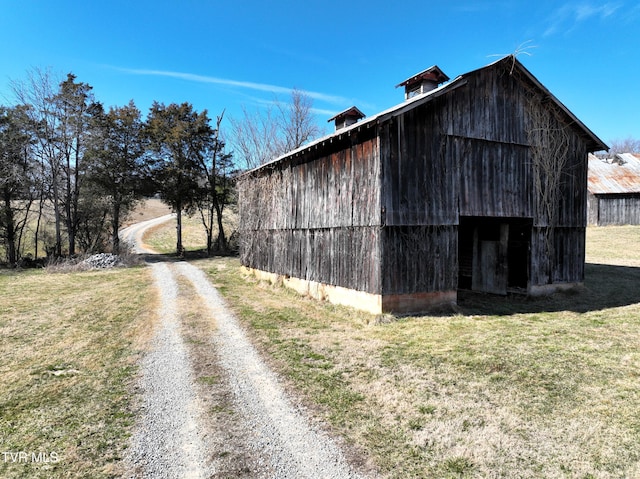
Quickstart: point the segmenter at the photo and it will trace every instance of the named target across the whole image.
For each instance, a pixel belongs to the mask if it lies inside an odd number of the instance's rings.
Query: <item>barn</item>
[[[599,158],[594,155],[589,155],[588,166],[588,224],[600,226],[629,224],[636,225],[640,224],[640,157],[631,153],[615,154],[612,158]]]
[[[240,256],[243,266],[262,278],[280,281],[305,294],[376,313],[412,313],[455,302],[460,289],[504,295],[508,293],[541,294],[583,283],[584,273],[588,154],[608,147],[536,79],[515,56],[510,56],[452,79],[435,65],[396,85],[404,88],[404,102],[368,118],[355,106],[333,117],[337,131],[244,174],[238,180],[240,227]]]

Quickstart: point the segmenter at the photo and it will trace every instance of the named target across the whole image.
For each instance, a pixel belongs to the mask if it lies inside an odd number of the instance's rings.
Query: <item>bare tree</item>
[[[300,90],[294,89],[291,93],[290,103],[284,104],[276,101],[276,106],[279,112],[279,120],[278,124],[281,135],[281,146],[282,154],[300,147],[313,139],[319,135],[320,129],[314,121],[312,110],[313,101],[310,97]]]
[[[619,153],[640,153],[640,139],[635,138],[631,137],[628,137],[624,139],[615,139],[610,142],[611,146],[609,152],[607,156],[611,157]]]
[[[26,113],[27,107],[21,106],[10,108],[0,106],[0,241],[4,244],[6,252],[6,258],[10,266],[15,266],[21,255],[20,249],[22,236],[34,198],[32,175],[32,164],[31,149],[33,134],[29,118]]]
[[[230,118],[232,144],[237,158],[241,159],[242,163],[240,167],[247,170],[255,168],[277,157],[280,152],[277,129],[277,123],[274,118],[273,108],[270,107],[263,111],[257,110],[251,113],[243,106],[243,116],[239,119]]]
[[[38,177],[39,193],[38,212],[34,236],[35,250],[34,258],[38,256],[38,249],[40,230],[43,214],[43,208],[46,201],[52,203],[54,214],[55,236],[54,245],[45,246],[47,254],[52,253],[56,256],[62,256],[62,209],[61,205],[62,181],[62,155],[55,141],[59,120],[52,100],[56,94],[59,82],[49,70],[33,69],[28,71],[26,80],[22,81],[15,80],[11,81],[11,87],[19,103],[32,107],[26,111],[37,126],[37,141],[33,153],[38,162]]]
[[[62,253],[62,236],[61,227],[64,221],[68,243],[68,253],[74,256],[76,247],[76,232],[81,214],[79,207],[83,180],[87,167],[84,157],[88,137],[91,113],[96,104],[92,92],[92,87],[85,83],[77,83],[75,75],[69,73],[64,80],[55,85],[50,71],[34,69],[28,75],[27,81],[23,82],[12,81],[12,88],[17,98],[21,103],[30,107],[28,111],[32,120],[37,126],[37,146],[35,153],[39,159],[42,180],[40,210],[36,232],[36,245],[44,199],[52,202],[55,218],[56,238],[52,253],[59,257]]]
[[[219,252],[225,252],[229,249],[223,222],[223,214],[232,194],[232,183],[231,179],[232,167],[232,155],[225,152],[225,143],[221,138],[220,128],[224,115],[224,111],[216,118],[216,125],[207,141],[202,143],[203,147],[196,150],[196,154],[201,172],[205,180],[200,193],[196,202],[207,237],[207,255],[211,256],[214,250],[213,233],[215,224],[218,232],[215,247]]]
[[[243,163],[239,165],[242,169],[253,169],[294,149],[298,148],[321,134],[321,130],[314,121],[312,106],[312,99],[301,90],[293,89],[288,103],[283,103],[276,98],[271,106],[265,109],[250,112],[243,107],[243,115],[241,119],[231,119],[231,129],[230,142],[235,152],[235,157]]]

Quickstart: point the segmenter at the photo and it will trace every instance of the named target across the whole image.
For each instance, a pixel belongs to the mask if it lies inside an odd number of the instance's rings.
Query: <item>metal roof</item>
[[[629,153],[615,155],[614,158],[601,159],[591,154],[589,155],[588,170],[588,191],[592,194],[617,194],[640,193],[640,159],[634,155]]]

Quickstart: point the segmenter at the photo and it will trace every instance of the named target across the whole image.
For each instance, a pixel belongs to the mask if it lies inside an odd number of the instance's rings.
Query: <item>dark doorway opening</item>
[[[458,236],[458,253],[459,263],[458,288],[504,295],[508,292],[527,292],[530,273],[530,249],[532,225],[532,218],[460,217]]]

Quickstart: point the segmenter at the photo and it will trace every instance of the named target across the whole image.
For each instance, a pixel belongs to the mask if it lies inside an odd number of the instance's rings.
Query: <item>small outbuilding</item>
[[[640,224],[640,158],[632,153],[615,154],[612,158],[601,158],[589,154],[588,173],[588,224],[593,225],[603,226],[610,225],[623,225],[627,224],[636,225]]]
[[[511,291],[527,294],[545,293],[583,283],[584,273],[588,154],[608,147],[535,78],[515,56],[510,56],[450,80],[436,65],[399,83],[405,90],[405,101],[367,119],[355,106],[335,116],[337,131],[240,176],[238,184],[240,220],[240,255],[242,264],[261,277],[281,281],[305,294],[373,312],[413,313],[456,301],[460,288],[504,295]]]

